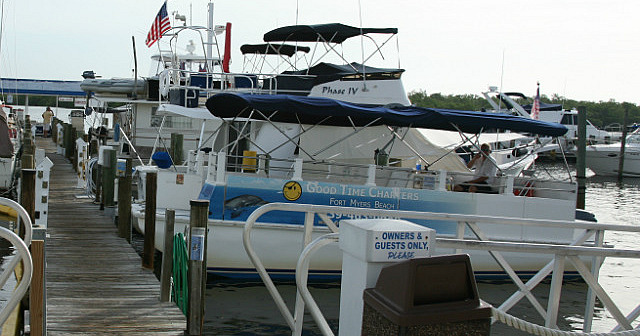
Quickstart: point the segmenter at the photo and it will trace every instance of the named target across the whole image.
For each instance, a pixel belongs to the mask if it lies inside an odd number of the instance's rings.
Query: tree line
[[[543,94],[540,99],[542,103],[558,104],[562,104],[564,109],[578,108],[580,106],[585,106],[587,113],[587,119],[595,126],[599,128],[603,128],[608,125],[615,124],[623,124],[625,110],[628,110],[628,124],[640,122],[640,107],[632,103],[624,102],[621,103],[614,100],[594,102],[590,101],[579,101],[566,98],[556,94],[549,96]],[[464,110],[479,111],[483,109],[490,110],[491,106],[481,95],[471,94],[445,95],[439,93],[428,94],[423,90],[417,90],[409,93],[409,98],[411,102],[417,106],[424,107],[440,108]],[[531,104],[533,99],[520,99],[514,99],[521,105]]]

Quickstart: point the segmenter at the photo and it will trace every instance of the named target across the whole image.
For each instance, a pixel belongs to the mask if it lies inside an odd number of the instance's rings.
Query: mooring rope
[[[640,336],[640,329],[637,329],[616,332],[604,333],[594,333],[572,332],[559,330],[541,326],[521,319],[501,311],[493,307],[492,311],[493,318],[509,326],[534,335],[547,336]]]

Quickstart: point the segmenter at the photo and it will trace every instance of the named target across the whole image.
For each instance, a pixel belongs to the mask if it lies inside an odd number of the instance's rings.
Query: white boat
[[[418,155],[427,165],[433,157],[429,149],[412,150],[416,144],[423,144],[420,130],[427,126],[461,130],[474,133],[490,124],[500,123],[507,129],[554,135],[567,131],[561,126],[507,115],[402,107],[396,109],[375,107],[371,109],[325,98],[284,95],[244,95],[223,93],[208,99],[207,107],[224,121],[218,139],[226,143],[219,152],[211,152],[206,159],[194,160],[184,172],[161,168],[158,173],[158,185],[167,188],[165,192],[158,190],[157,207],[178,207],[175,232],[182,232],[188,224],[188,200],[197,196],[193,188],[184,186],[206,180],[196,198],[210,200],[208,266],[210,272],[232,276],[255,274],[240,242],[245,220],[254,209],[266,203],[285,202],[399,210],[427,211],[512,217],[575,220],[575,184],[509,176],[496,178],[495,193],[485,194],[461,193],[450,191],[453,185],[469,179],[469,175],[442,170],[416,171],[414,167]],[[255,249],[269,270],[275,274],[292,274],[302,245],[304,215],[278,212],[263,217],[252,235]],[[567,229],[532,230],[522,227],[506,228],[484,222],[481,226],[492,239],[569,243],[577,232]],[[326,249],[311,263],[312,275],[338,275],[341,268],[340,251]],[[483,276],[505,275],[487,254],[471,254],[475,272]],[[506,258],[516,258],[516,272],[528,274],[548,261],[545,257],[527,258],[512,255]],[[395,144],[388,152],[390,165],[373,165],[373,152],[391,142]],[[163,250],[164,209],[156,215],[156,248]],[[417,221],[436,229],[441,236],[455,234],[455,224]],[[139,230],[144,231],[144,207],[139,204],[133,206],[132,212]],[[313,236],[328,232],[326,218],[316,220]],[[244,157],[228,154],[233,146],[243,146]],[[328,218],[336,223],[343,218],[340,214],[330,214]],[[228,132],[234,129],[246,130],[230,138]],[[399,116],[403,112],[411,114],[411,123]],[[311,120],[321,121],[319,125],[312,125]],[[518,190],[533,190],[523,194]]]
[[[560,141],[554,141],[562,147],[561,150],[569,152],[575,150],[575,146],[578,136],[578,111],[575,109],[564,109],[561,104],[554,104],[540,103],[540,107],[538,119],[543,121],[562,124],[568,128],[568,132],[559,138]],[[529,99],[524,94],[517,92],[500,92],[497,87],[493,86],[488,89],[490,90],[482,93],[494,112],[508,113],[525,117],[530,118],[532,104],[520,105],[515,99],[525,100]],[[615,136],[604,130],[600,130],[587,120],[586,129],[586,133],[587,141],[592,144],[599,144],[610,143],[617,140]]]
[[[622,143],[620,142],[611,144],[601,144],[591,145],[586,147],[586,154],[585,158],[586,166],[593,171],[596,175],[609,176],[617,176],[619,171],[619,161]],[[622,175],[626,177],[640,177],[640,127],[626,137],[624,150],[624,159]]]
[[[478,112],[431,110],[410,106],[401,79],[404,69],[380,68],[354,63],[332,64],[326,58],[310,61],[305,69],[292,68],[281,73],[213,72],[214,57],[204,57],[206,67],[189,67],[173,58],[157,81],[158,95],[153,98],[151,90],[134,101],[125,96],[117,97],[94,96],[107,102],[119,100],[130,104],[135,123],[131,127],[135,147],[142,141],[142,128],[148,127],[154,138],[176,131],[185,134],[185,148],[191,145],[186,166],[172,166],[168,169],[146,166],[136,167],[142,182],[147,170],[158,170],[156,229],[156,248],[163,250],[164,208],[174,208],[177,213],[175,233],[183,231],[188,224],[189,200],[198,198],[210,200],[208,271],[236,275],[255,274],[241,244],[244,222],[251,211],[266,202],[284,201],[357,207],[395,209],[569,220],[575,219],[575,184],[552,181],[539,181],[528,177],[500,176],[492,194],[455,193],[448,189],[472,177],[455,148],[443,148],[430,142],[428,129],[436,128],[474,135],[489,127],[509,129],[515,132],[538,132],[530,126],[537,125],[540,134],[559,135],[567,131],[562,126],[506,115],[482,114],[482,122],[469,116]],[[253,235],[259,246],[253,247],[263,256],[266,267],[273,272],[291,274],[302,247],[302,229],[300,216],[278,213],[260,220],[259,228]],[[266,34],[264,40],[276,49],[283,45],[300,46],[305,43],[324,44],[328,53],[333,53],[341,43],[353,37],[379,35],[385,36],[378,47],[386,45],[398,32],[395,28],[358,28],[338,24],[284,26]],[[521,227],[506,230],[487,223],[482,225],[496,239],[547,241],[567,243],[576,235],[573,230],[532,230]],[[339,251],[327,250],[312,265],[312,274],[340,274]],[[416,123],[403,117],[389,119],[389,115],[397,115],[398,111],[443,114],[452,118]],[[475,255],[474,268],[478,273],[488,275],[503,274],[487,255]],[[519,260],[517,271],[523,274],[532,271],[547,259],[537,258]],[[138,231],[144,231],[143,204],[133,204],[132,211]],[[339,118],[337,124],[327,121],[346,106],[348,110],[366,113]],[[326,219],[317,220],[313,236],[328,232]],[[449,234],[456,229],[431,222],[441,234]],[[380,114],[380,120],[366,117],[368,107]],[[249,85],[237,86],[237,78],[248,79]],[[288,108],[304,105],[304,115]],[[285,190],[300,190],[300,194],[285,196]],[[203,119],[203,127],[199,130],[191,123]],[[220,106],[231,109],[228,114],[219,114]],[[279,106],[278,99],[285,100],[287,108]],[[331,214],[330,219],[339,220],[341,214]],[[176,119],[185,127],[174,128]],[[191,134],[195,135],[187,146],[186,139]],[[274,110],[267,106],[272,103],[280,107]],[[296,119],[279,119],[288,114]],[[173,35],[172,46],[180,39]],[[381,50],[377,47],[372,55],[377,56]],[[144,191],[138,192],[144,202]]]
[[[5,191],[10,191],[13,185],[14,180],[16,151],[19,147],[19,129],[15,122],[15,118],[11,107],[0,103],[0,190]],[[8,114],[4,109],[8,109]]]

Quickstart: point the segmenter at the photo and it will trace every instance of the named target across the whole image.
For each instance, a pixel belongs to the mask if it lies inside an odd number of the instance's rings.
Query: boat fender
[[[167,96],[169,92],[170,82],[171,77],[169,71],[170,70],[166,70],[162,72],[161,73],[159,77],[159,87],[161,95],[165,97]]]

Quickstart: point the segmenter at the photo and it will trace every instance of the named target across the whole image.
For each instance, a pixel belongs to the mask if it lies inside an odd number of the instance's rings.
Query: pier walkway
[[[186,319],[174,302],[159,302],[160,285],[152,271],[141,268],[141,259],[129,243],[117,235],[117,229],[112,218],[104,215],[97,204],[93,204],[91,199],[78,198],[83,192],[75,187],[77,183],[76,174],[68,160],[55,152],[55,148],[51,139],[36,138],[37,148],[44,148],[47,156],[54,164],[51,172],[48,226],[45,245],[46,261],[45,277],[46,289],[46,327],[48,335],[89,334],[166,335],[182,335],[186,329]]]

